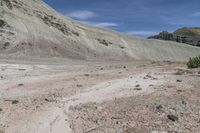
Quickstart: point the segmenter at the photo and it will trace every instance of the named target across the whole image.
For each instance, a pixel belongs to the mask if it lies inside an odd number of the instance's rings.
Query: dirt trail
[[[146,73],[143,74],[135,75],[132,77],[112,80],[105,82],[99,84],[87,89],[83,92],[74,96],[66,98],[61,99],[59,107],[48,109],[48,111],[37,114],[34,114],[32,117],[25,121],[24,120],[20,123],[15,124],[11,129],[8,129],[8,132],[13,133],[11,132],[24,133],[36,133],[34,132],[41,133],[59,133],[70,133],[72,132],[70,126],[68,122],[68,111],[71,106],[75,106],[80,104],[84,104],[92,102],[100,103],[102,102],[111,100],[117,98],[126,97],[130,97],[130,96],[143,94],[144,95],[148,94],[154,91],[152,86],[158,86],[164,84],[169,81],[167,77],[166,76],[154,75],[144,78],[146,75]],[[140,85],[141,90],[139,90],[135,89],[138,84]]]

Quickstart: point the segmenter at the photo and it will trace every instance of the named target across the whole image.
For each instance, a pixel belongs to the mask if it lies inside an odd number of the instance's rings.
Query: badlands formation
[[[150,40],[141,39],[113,31],[85,25],[59,14],[41,0],[0,0],[0,133],[197,133],[200,129],[200,116],[199,112],[200,108],[200,69],[187,69],[185,62],[189,57],[193,57],[200,54],[200,48],[172,41]]]

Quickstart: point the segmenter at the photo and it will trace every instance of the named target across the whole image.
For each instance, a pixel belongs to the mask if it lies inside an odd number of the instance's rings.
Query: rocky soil
[[[5,133],[68,133],[114,133],[118,132],[131,133],[165,132],[170,133],[174,132],[183,133],[197,133],[199,130],[200,119],[199,110],[200,106],[199,95],[199,86],[200,80],[199,69],[188,70],[184,63],[162,62],[144,62],[140,61],[134,62],[112,62],[108,63],[104,62],[63,60],[41,60],[18,61],[16,60],[11,61],[5,60],[1,60],[0,67],[1,74],[0,85],[0,132]]]

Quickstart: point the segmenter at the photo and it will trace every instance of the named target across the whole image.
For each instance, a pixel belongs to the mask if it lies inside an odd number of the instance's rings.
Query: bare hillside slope
[[[78,59],[82,59],[86,60],[90,59],[115,60],[136,60],[134,59],[144,60],[148,59],[153,60],[160,60],[183,61],[190,57],[195,56],[200,54],[200,48],[190,46],[183,44],[153,40],[143,40],[132,37],[116,32],[84,25],[69,18],[67,18],[59,14],[43,2],[39,0],[0,0],[0,57],[26,57],[24,58],[33,57],[49,57],[47,58],[56,57]]]

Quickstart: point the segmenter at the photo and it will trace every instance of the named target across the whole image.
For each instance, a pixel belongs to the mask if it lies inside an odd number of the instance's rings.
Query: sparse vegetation
[[[127,47],[121,46],[120,47],[121,49],[125,49]]]
[[[200,67],[200,56],[196,56],[198,57],[190,58],[189,61],[187,63],[188,68],[196,68]]]
[[[100,43],[106,46],[109,46],[111,43],[112,45],[112,43],[106,40],[102,39],[97,39],[99,42]]]
[[[176,69],[176,72],[173,74],[178,75],[191,74],[192,74],[192,72],[188,70],[180,69]]]
[[[5,4],[9,9],[13,9],[12,2],[11,4],[10,0],[2,0],[1,2],[0,0],[0,5],[3,6]]]
[[[9,48],[10,44],[11,43],[8,42],[4,43],[3,48],[3,49],[7,49],[8,46]]]
[[[5,24],[6,23],[2,20],[0,20],[0,27],[3,27]]]

